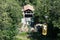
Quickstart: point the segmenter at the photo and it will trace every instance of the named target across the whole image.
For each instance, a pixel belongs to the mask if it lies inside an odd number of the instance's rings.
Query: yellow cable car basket
[[[47,35],[47,25],[43,24],[42,31],[42,35]]]

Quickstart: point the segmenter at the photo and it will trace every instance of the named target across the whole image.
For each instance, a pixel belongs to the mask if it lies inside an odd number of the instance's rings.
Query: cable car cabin
[[[23,16],[26,17],[33,17],[34,12],[33,14],[34,8],[32,5],[28,4],[24,6],[22,10],[23,12]]]
[[[28,23],[30,25],[31,24],[34,13],[33,14],[34,10],[34,7],[32,5],[28,4],[26,5],[24,5],[22,10],[23,14],[22,12],[23,16],[23,18],[28,26]],[[23,21],[23,20],[22,19],[22,21]]]
[[[33,13],[34,14],[32,10],[29,9],[24,11],[25,17],[33,17]]]

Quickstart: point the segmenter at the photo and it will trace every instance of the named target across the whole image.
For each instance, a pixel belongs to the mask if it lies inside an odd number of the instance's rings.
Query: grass
[[[21,33],[16,36],[16,40],[29,40],[31,39],[27,38],[27,32],[23,32]]]

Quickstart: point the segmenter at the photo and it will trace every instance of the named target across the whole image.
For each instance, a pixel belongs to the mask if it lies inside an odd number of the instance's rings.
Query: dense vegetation
[[[41,22],[45,22],[47,19],[47,22],[51,22],[50,21],[53,23],[54,27],[59,27],[60,29],[60,0],[0,0],[0,40],[15,40],[14,37],[17,33],[17,28],[18,28],[22,17],[22,13],[21,9],[24,5],[29,4],[33,5],[36,10],[34,11],[35,15],[36,16],[40,17],[38,19],[39,22],[43,21]],[[44,18],[47,16],[49,18]]]
[[[21,8],[18,3],[17,1],[13,0],[0,0],[0,40],[13,40],[14,37],[17,33],[17,28],[20,22],[20,18],[22,17],[21,14]],[[15,39],[14,38],[14,40],[15,40]]]

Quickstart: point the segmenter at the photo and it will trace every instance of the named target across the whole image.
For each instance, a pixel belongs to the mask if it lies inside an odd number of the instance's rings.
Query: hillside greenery
[[[14,37],[15,36],[16,36],[18,32],[18,28],[21,21],[22,15],[22,11],[21,11],[23,6],[27,4],[29,4],[33,5],[35,9],[34,14],[35,12],[34,17],[38,16],[39,17],[38,20],[40,22],[47,22],[45,21],[49,22],[53,22],[51,23],[55,26],[53,27],[56,27],[60,28],[60,0],[0,0],[0,40],[15,40]],[[49,18],[44,18],[47,16]],[[36,21],[35,20],[35,22],[36,22]]]

